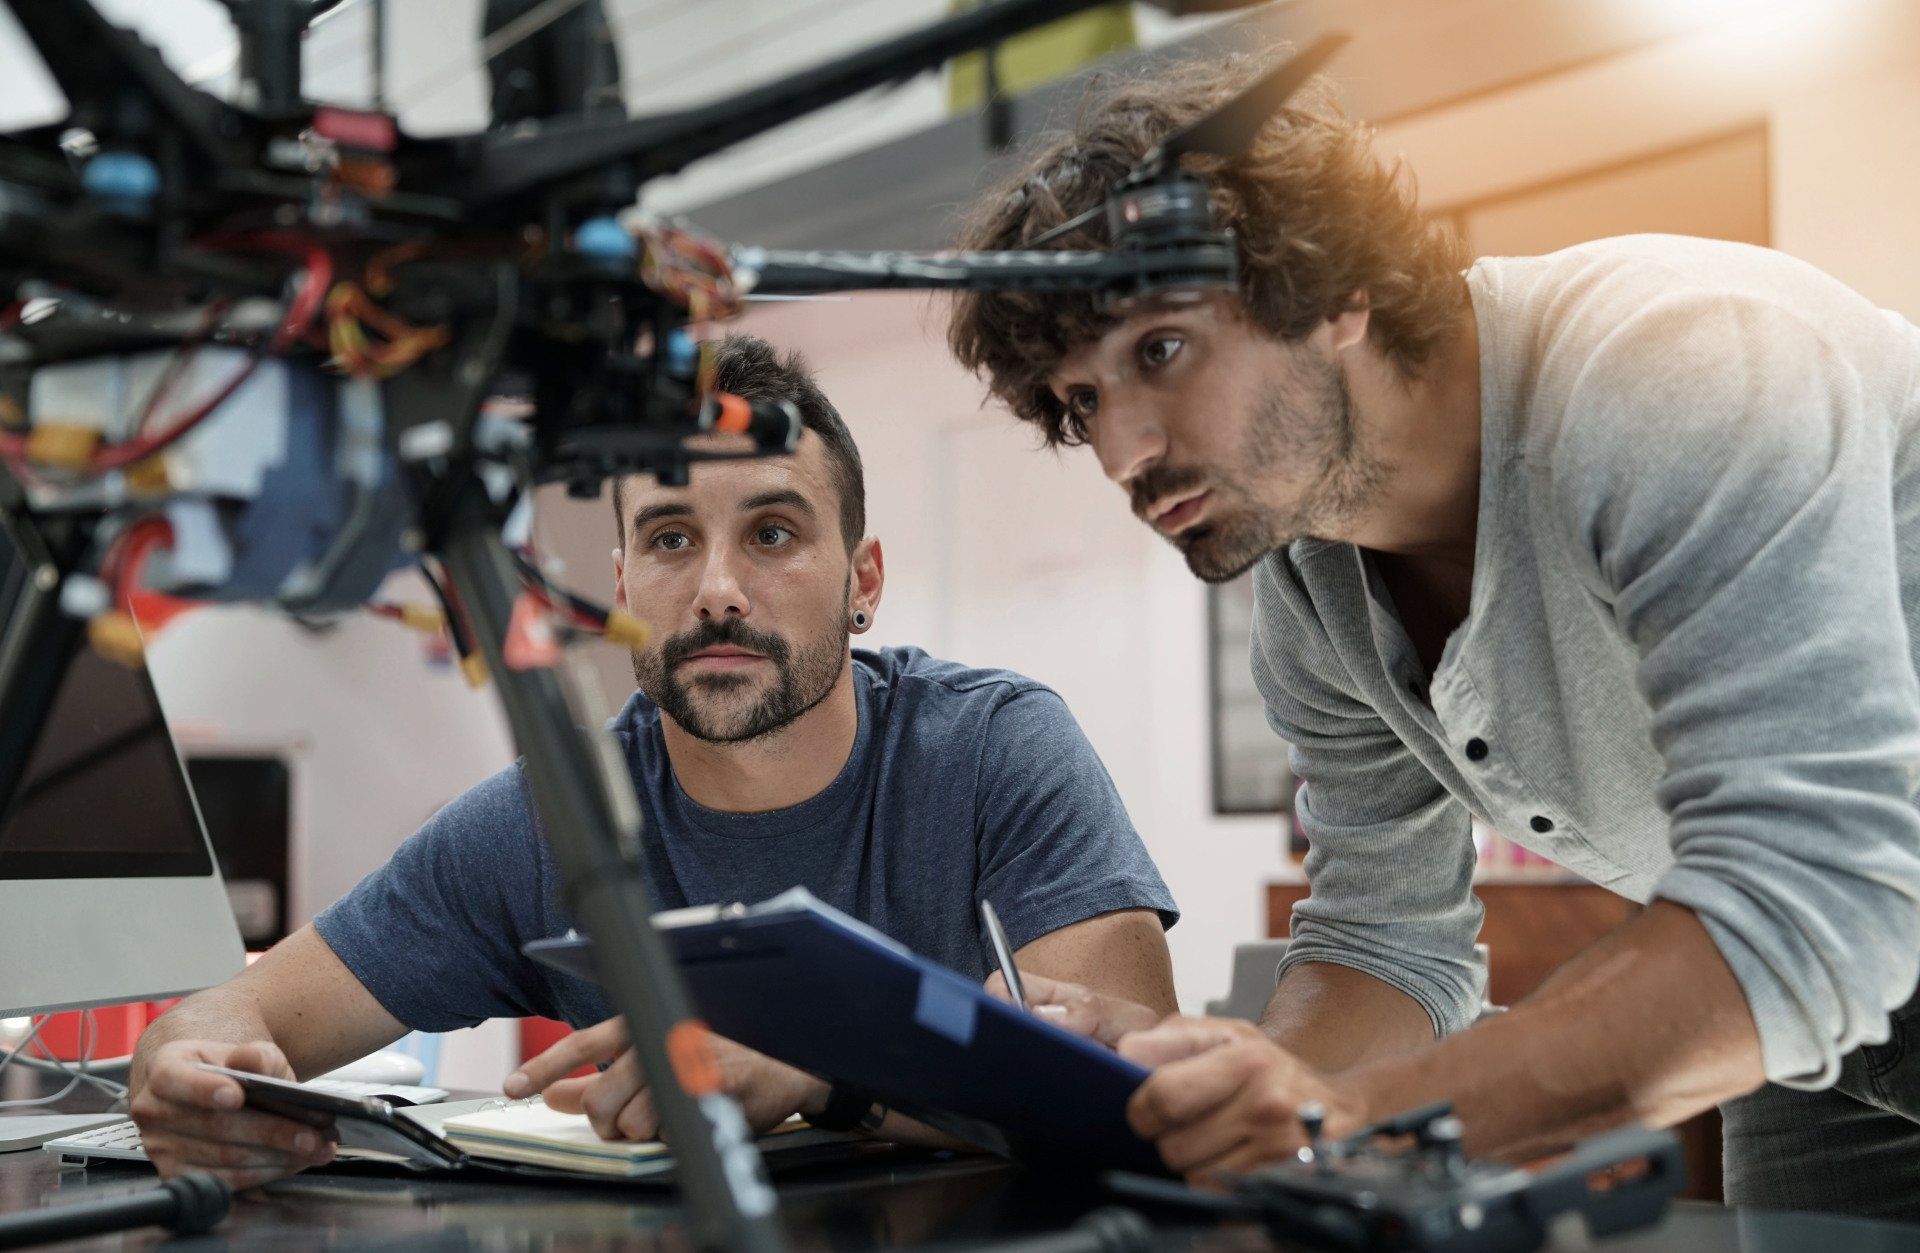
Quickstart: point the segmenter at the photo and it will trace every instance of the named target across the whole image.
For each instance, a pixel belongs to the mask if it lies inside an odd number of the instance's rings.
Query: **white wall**
[[[1901,63],[1782,100],[1771,112],[1772,135],[1773,227],[1775,245],[1828,270],[1877,302],[1920,322],[1920,154],[1912,140],[1920,134],[1920,53]]]
[[[350,616],[323,634],[314,634],[277,615],[245,606],[193,610],[157,633],[150,648],[150,667],[162,702],[185,750],[225,747],[283,750],[294,763],[296,847],[291,851],[290,925],[301,925],[386,860],[394,847],[441,805],[513,759],[510,741],[491,689],[473,691],[454,668],[427,663],[422,636],[370,615]],[[405,578],[394,596],[425,601],[426,591]]]

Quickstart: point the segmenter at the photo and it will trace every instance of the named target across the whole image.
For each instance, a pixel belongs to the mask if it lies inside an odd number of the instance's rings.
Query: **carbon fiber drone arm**
[[[1106,251],[1032,251],[924,253],[889,251],[777,251],[751,247],[735,248],[732,257],[736,277],[745,291],[759,293],[803,293],[888,289],[1113,290],[1136,286],[1143,289],[1173,286],[1231,289],[1237,276],[1234,248],[1222,241],[1150,249]]]
[[[477,138],[471,175],[461,188],[461,200],[481,210],[625,162],[632,177],[643,179],[676,172],[692,162],[861,91],[911,78],[952,58],[1101,3],[1107,0],[991,0],[931,25],[709,104],[610,124],[590,117],[552,122],[531,133],[497,132]]]

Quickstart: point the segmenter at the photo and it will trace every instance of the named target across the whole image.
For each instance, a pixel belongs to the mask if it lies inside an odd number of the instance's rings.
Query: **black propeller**
[[[1122,234],[1136,234],[1134,227],[1148,217],[1167,217],[1175,208],[1205,217],[1205,195],[1183,197],[1188,203],[1176,206],[1164,198],[1129,209],[1124,202],[1138,199],[1147,185],[1179,182],[1178,158],[1191,153],[1203,153],[1230,159],[1248,150],[1262,125],[1352,38],[1344,32],[1330,33],[1266,73],[1228,101],[1167,137],[1145,154],[1107,200],[1042,233],[1022,246],[1028,249],[1038,249],[1105,216],[1109,225],[1109,243],[1118,244]]]
[[[1337,32],[1325,35],[1304,50],[1275,67],[1227,102],[1167,137],[1144,157],[1133,177],[1153,177],[1185,155],[1200,153],[1231,159],[1248,151],[1261,127],[1352,38],[1348,34]]]

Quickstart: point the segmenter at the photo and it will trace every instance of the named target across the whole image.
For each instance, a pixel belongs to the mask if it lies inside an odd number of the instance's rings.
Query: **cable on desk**
[[[68,1084],[55,1093],[38,1097],[0,1101],[0,1109],[36,1107],[54,1103],[71,1094],[83,1081],[120,1100],[129,1092],[126,1086],[90,1073],[98,1034],[94,1011],[82,1011],[80,1038],[82,1056],[73,1064],[48,1055],[43,1059],[33,1057],[26,1051],[34,1046],[41,1032],[52,1019],[52,1014],[40,1016],[23,1039],[9,1049],[0,1052],[0,1075],[15,1061],[30,1068],[44,1070],[51,1069],[69,1075]]]

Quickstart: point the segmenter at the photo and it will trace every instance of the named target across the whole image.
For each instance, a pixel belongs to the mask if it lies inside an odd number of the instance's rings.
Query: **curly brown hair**
[[[1409,378],[1455,327],[1465,298],[1465,249],[1451,229],[1420,214],[1410,176],[1399,162],[1383,164],[1371,153],[1371,130],[1343,116],[1324,77],[1314,79],[1263,127],[1251,151],[1230,163],[1209,157],[1187,158],[1185,169],[1208,182],[1215,223],[1234,232],[1242,295],[1253,323],[1280,338],[1295,339],[1349,308],[1355,292],[1364,290],[1371,308],[1369,333],[1378,350]],[[980,201],[961,228],[959,248],[1015,249],[1100,203],[1156,142],[1244,87],[1271,63],[1238,54],[1220,61],[1193,62],[1093,90],[1071,128],[1040,137],[1020,170]],[[956,299],[949,331],[950,348],[1017,416],[1040,426],[1050,444],[1081,442],[1046,380],[1064,355],[1097,339],[1120,320],[1087,294],[1013,292],[963,292]],[[1066,249],[1104,247],[1103,227],[1098,220],[1042,246]]]

